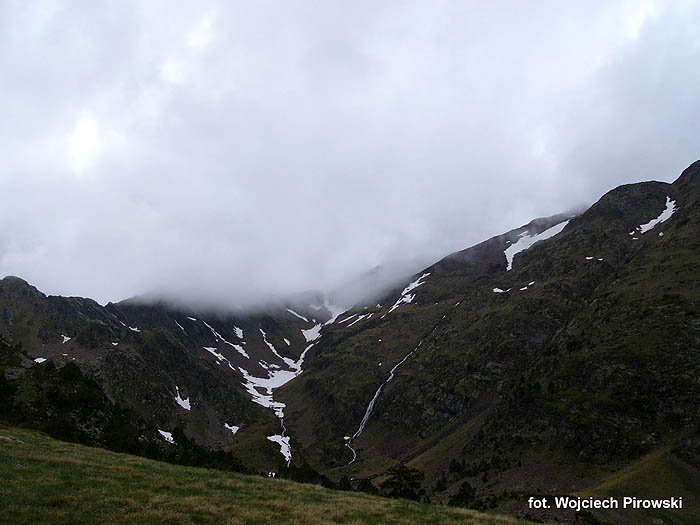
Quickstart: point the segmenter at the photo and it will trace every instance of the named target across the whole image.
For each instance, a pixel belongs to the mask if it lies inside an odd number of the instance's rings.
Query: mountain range
[[[668,490],[683,487],[700,499],[700,257],[700,160],[688,167],[674,183],[646,182],[615,187],[585,211],[539,219],[444,258],[398,284],[374,294],[359,290],[354,297],[371,297],[343,307],[322,293],[306,293],[255,312],[208,310],[141,298],[103,305],[87,298],[47,296],[17,276],[0,280],[0,339],[14,358],[2,361],[5,381],[14,386],[12,404],[23,407],[22,376],[42,367],[62,368],[71,363],[100,388],[110,403],[129,412],[142,439],[172,448],[185,439],[207,449],[232,451],[250,469],[273,472],[302,464],[331,479],[349,478],[381,481],[391,467],[402,463],[425,473],[424,488],[438,497],[455,496],[466,481],[479,498],[515,514],[530,515],[524,495],[604,493],[621,474],[632,469],[640,492],[654,487],[653,474],[643,468],[651,455],[674,468],[676,482]],[[103,429],[95,420],[82,429],[97,436]],[[555,513],[540,516],[565,519]]]

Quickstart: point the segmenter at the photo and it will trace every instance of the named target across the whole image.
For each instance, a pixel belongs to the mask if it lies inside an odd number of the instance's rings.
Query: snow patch
[[[410,294],[410,292],[416,288],[424,283],[423,279],[424,279],[430,275],[430,273],[425,273],[415,281],[411,282],[402,292],[400,297],[387,313],[390,313],[397,308],[402,304],[408,304],[412,302],[415,297],[415,294]]]
[[[183,326],[181,325],[180,324],[177,320],[174,320],[175,324],[184,332],[186,333],[186,332]]]
[[[520,291],[522,291],[527,290],[530,286],[534,285],[536,281],[532,281],[525,286],[521,288],[520,287]]]
[[[292,359],[284,357],[279,354],[274,346],[267,340],[266,333],[260,328],[259,330],[263,338],[264,343],[267,345],[276,357],[291,367],[295,367],[295,363]]]
[[[243,340],[244,336],[244,333],[242,329],[234,325],[233,328],[235,334],[237,338]]]
[[[120,343],[116,342],[113,342],[111,344],[114,346],[116,346]]]
[[[238,370],[242,374],[245,381],[243,385],[251,396],[252,401],[264,407],[271,409],[279,419],[283,431],[282,438],[285,431],[284,422],[284,409],[287,404],[273,400],[273,390],[282,386],[298,375],[302,373],[302,366],[306,353],[316,344],[311,342],[301,354],[298,361],[292,363],[289,370],[268,370],[268,378],[262,378],[250,375],[248,371],[239,367]],[[291,449],[288,448],[289,458],[281,451],[287,461],[291,461]],[[289,446],[287,437],[287,446]]]
[[[289,346],[291,346],[291,345],[290,341],[286,338],[283,338],[284,342]]]
[[[167,432],[160,429],[158,429],[158,431],[166,442],[173,444],[175,443],[171,432]]]
[[[174,399],[177,403],[179,405],[184,409],[188,411],[191,409],[189,398],[185,398],[183,399],[180,395],[179,388],[180,387],[176,386],[176,391],[177,395]]]
[[[62,336],[62,344],[64,344],[72,339],[70,337],[63,335]]]
[[[238,351],[242,355],[247,358],[249,358],[249,356],[245,351],[240,345],[234,344],[228,341],[220,334],[210,325],[206,321],[202,320],[206,327],[209,328],[216,341],[220,341],[232,347]]]
[[[569,222],[568,220],[567,220],[549,228],[538,234],[531,235],[526,231],[520,234],[518,240],[503,251],[507,260],[507,271],[512,270],[513,259],[516,254],[528,249],[536,243],[540,241],[548,239],[556,235],[562,231]]]
[[[39,358],[35,358],[34,361],[35,363],[39,363],[39,364],[44,362],[48,359],[41,357],[37,357]]]
[[[203,347],[204,349],[213,355],[218,359],[216,360],[226,360],[227,362],[227,358],[218,352],[218,349],[214,347]]]
[[[218,362],[216,363],[220,365],[222,361],[225,361],[231,369],[235,371],[236,370],[231,364],[229,360],[224,356],[218,352],[217,348],[211,347],[203,347],[204,349],[216,357],[217,361]]]
[[[363,319],[367,319],[371,318],[374,313],[375,312],[372,312],[368,314],[361,315],[351,323],[347,325],[349,327],[353,325],[358,322],[362,321]]]
[[[249,356],[242,346],[230,343],[229,344],[226,340],[225,342],[230,345],[236,350],[243,356],[247,358],[249,358]]]
[[[301,331],[307,342],[314,341],[320,337],[320,330],[325,325],[321,324],[317,324],[311,328],[306,330],[302,329]]]
[[[197,321],[197,319],[193,317],[189,317],[189,316],[186,318],[192,321],[195,322]]]
[[[353,314],[340,321],[338,321],[338,324],[340,324],[344,323],[348,321],[354,317],[355,317],[359,314]]]
[[[133,327],[129,326],[128,328],[132,331],[137,332],[141,332],[141,330],[137,327]]]
[[[668,195],[666,198],[666,204],[664,209],[659,216],[651,220],[647,223],[641,225],[636,228],[639,232],[639,233],[643,234],[652,229],[658,224],[662,223],[669,219],[673,215],[677,209],[676,206],[676,202],[672,200]],[[634,236],[635,232],[634,231],[629,233]]]
[[[245,381],[243,385],[249,393],[253,402],[259,405],[272,410],[279,419],[283,419],[284,413],[285,403],[275,401],[272,396],[273,390],[285,384],[297,375],[294,371],[282,370],[268,371],[268,378],[261,378],[250,375],[247,370],[239,367],[238,369]]]
[[[291,439],[287,436],[277,435],[273,435],[271,436],[267,436],[268,440],[279,444],[280,448],[280,452],[286,460],[287,466],[289,466],[292,457],[291,452],[289,440]]]
[[[287,308],[286,310],[293,315],[302,320],[308,323],[309,322],[310,322],[307,318],[299,314],[291,309]]]
[[[227,429],[232,432],[233,435],[235,435],[240,428],[239,426],[231,425],[225,423],[224,426]]]

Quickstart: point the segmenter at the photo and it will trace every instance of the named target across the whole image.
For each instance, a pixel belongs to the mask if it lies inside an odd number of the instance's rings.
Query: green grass
[[[55,440],[37,432],[0,425],[0,508],[0,523],[195,523],[349,523],[524,523],[511,517],[480,513],[462,509],[380,498],[363,494],[328,490],[318,486],[168,464],[137,457]]]
[[[660,523],[680,523],[695,524],[700,523],[700,480],[696,469],[664,450],[659,450],[648,455],[624,469],[614,474],[594,488],[578,493],[583,497],[593,496],[597,498],[614,497],[621,501],[624,496],[641,498],[658,499],[673,497],[683,497],[683,509],[655,509],[641,510],[619,509],[615,511],[607,511],[600,515],[606,519],[615,522],[651,523],[660,519]]]

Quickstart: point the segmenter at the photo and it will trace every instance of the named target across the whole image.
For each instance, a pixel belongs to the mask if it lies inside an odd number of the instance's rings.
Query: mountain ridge
[[[358,303],[341,314],[320,295],[306,294],[307,305],[280,304],[255,314],[198,312],[182,307],[131,299],[102,306],[89,299],[46,296],[17,276],[0,280],[0,332],[30,352],[33,358],[49,359],[59,366],[74,360],[103,386],[110,399],[131,408],[163,429],[182,427],[187,437],[206,446],[231,450],[257,468],[283,469],[287,455],[329,476],[380,479],[391,465],[404,462],[426,473],[425,485],[439,494],[454,495],[465,481],[481,495],[496,498],[500,505],[524,513],[513,494],[535,490],[548,494],[581,490],[605,479],[607,469],[619,469],[659,447],[671,447],[675,458],[700,466],[700,437],[694,424],[700,391],[693,378],[700,374],[700,297],[697,277],[700,266],[700,164],[697,160],[672,183],[645,182],[614,187],[584,212],[541,218],[443,258],[367,303]]]

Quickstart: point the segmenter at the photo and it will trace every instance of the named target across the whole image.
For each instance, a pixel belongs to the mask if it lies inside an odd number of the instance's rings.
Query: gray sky
[[[330,288],[375,265],[428,261],[540,217],[592,202],[615,185],[649,179],[670,181],[700,155],[700,6],[691,1],[471,2],[310,2],[9,1],[0,4],[0,274],[20,275],[48,293],[92,296],[102,303],[157,289],[179,297],[237,304],[300,290]]]

